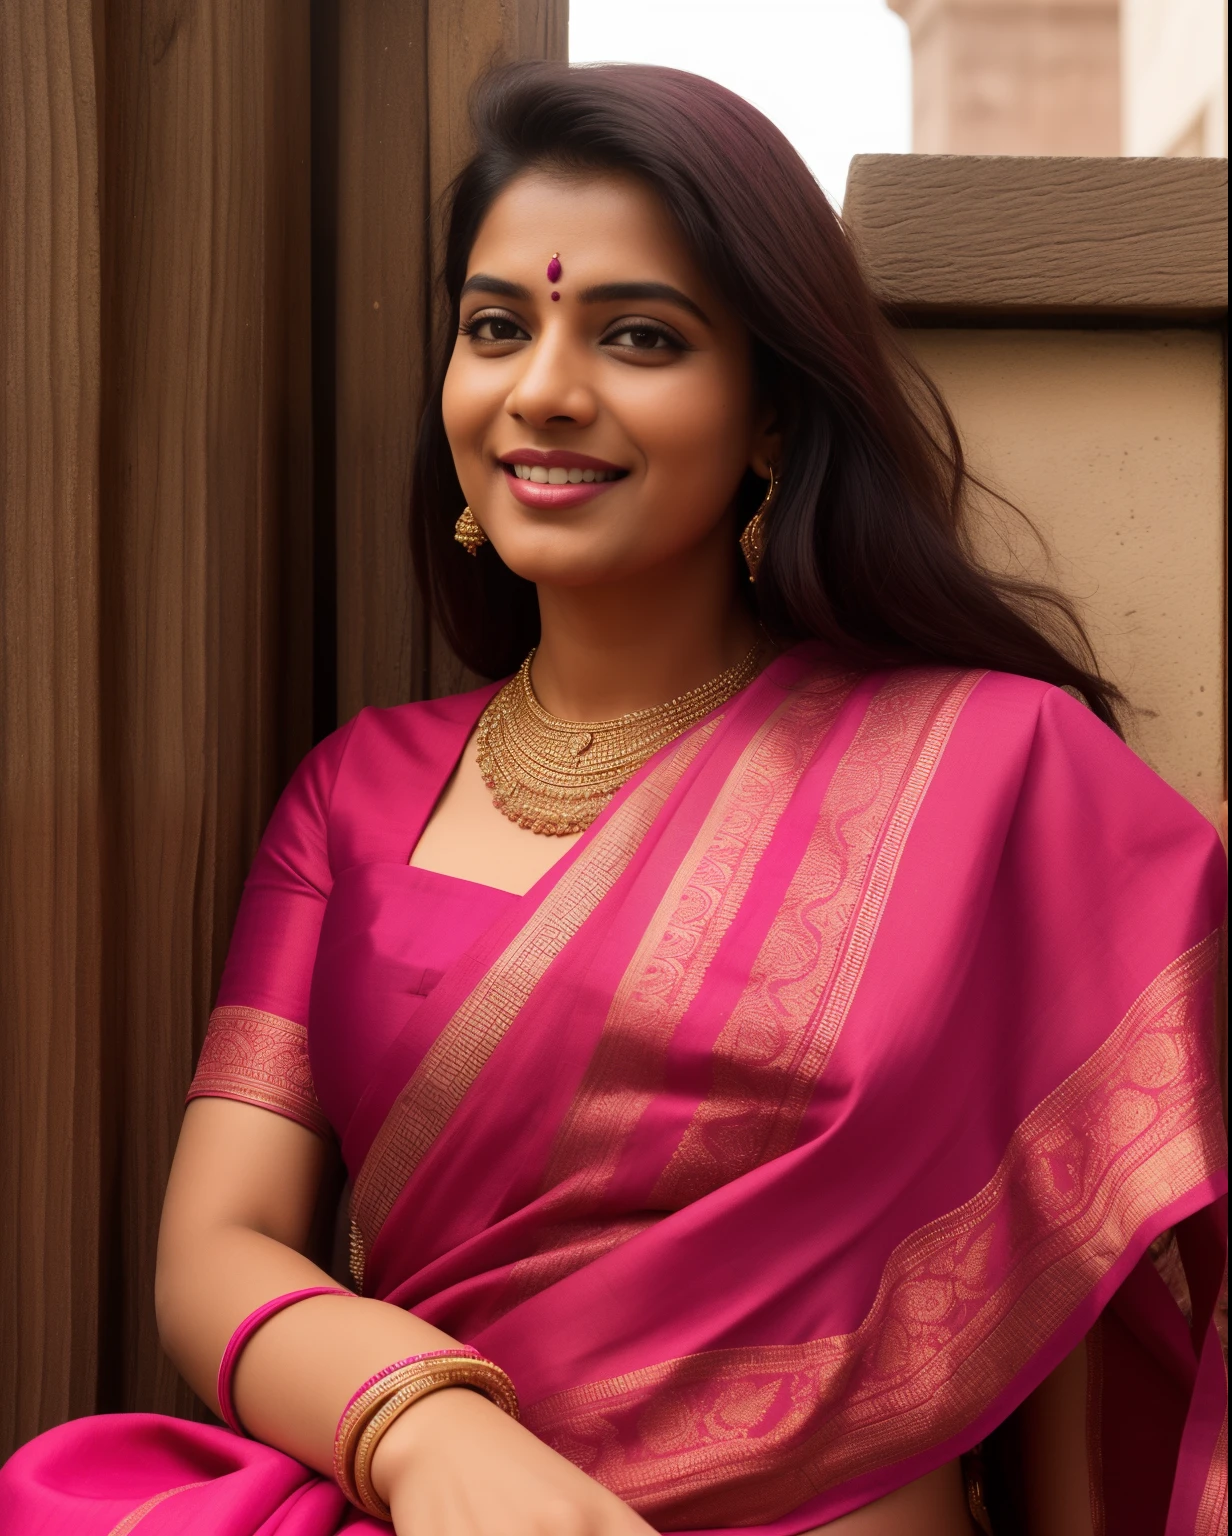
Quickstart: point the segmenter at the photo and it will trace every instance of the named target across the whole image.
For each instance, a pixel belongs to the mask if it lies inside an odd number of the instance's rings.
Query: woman
[[[1060,600],[989,578],[966,552],[960,448],[943,408],[895,352],[834,215],[791,147],[756,111],[712,83],[663,69],[521,66],[490,77],[477,100],[478,151],[454,189],[444,276],[455,331],[420,432],[412,495],[417,567],[435,618],[464,661],[500,682],[454,699],[362,713],[308,756],[276,810],[251,873],[166,1196],[156,1298],[164,1345],[199,1395],[247,1434],[134,1414],[63,1425],[17,1453],[0,1479],[2,1532],[328,1532],[393,1525],[404,1536],[630,1536],[645,1530],[955,1536],[974,1528],[1084,1536],[1216,1530],[1226,1502],[1223,1360],[1211,1321],[1222,1265],[1223,1142],[1209,1022],[1224,866],[1214,833],[1117,739],[1115,704]],[[352,1295],[305,1255],[328,1139],[337,1136],[350,1177]]]

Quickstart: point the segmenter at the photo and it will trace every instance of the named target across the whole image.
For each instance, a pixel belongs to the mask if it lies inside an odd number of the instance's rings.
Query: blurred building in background
[[[1121,153],[1132,155],[1226,156],[1228,151],[1227,48],[1227,0],[1122,0],[1121,51],[1123,66],[1123,132]]]
[[[918,152],[960,154],[1218,156],[1227,154],[1227,99],[1226,0],[886,0],[909,26],[913,61],[913,148]]]

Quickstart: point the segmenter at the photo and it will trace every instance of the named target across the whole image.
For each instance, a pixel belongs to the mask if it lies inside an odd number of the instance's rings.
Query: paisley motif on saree
[[[1173,964],[1143,993],[1107,1042],[1020,1125],[992,1179],[965,1205],[905,1238],[884,1269],[873,1306],[854,1333],[792,1346],[769,1346],[686,1357],[569,1390],[535,1404],[526,1419],[538,1434],[648,1516],[699,1525],[757,1524],[825,1489],[947,1440],[975,1420],[1028,1364],[1039,1347],[1113,1270],[1145,1220],[1195,1187],[1222,1156],[1222,1119],[1205,1024],[1210,1009],[1219,935],[1212,935]]]

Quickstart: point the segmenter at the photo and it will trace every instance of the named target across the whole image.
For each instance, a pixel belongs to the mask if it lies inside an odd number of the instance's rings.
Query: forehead
[[[468,264],[468,272],[485,271],[526,283],[545,280],[546,264],[555,251],[560,254],[564,282],[600,282],[610,280],[665,280],[696,296],[708,286],[662,201],[650,187],[634,178],[615,174],[575,174],[529,171],[515,178],[497,197],[480,227]]]

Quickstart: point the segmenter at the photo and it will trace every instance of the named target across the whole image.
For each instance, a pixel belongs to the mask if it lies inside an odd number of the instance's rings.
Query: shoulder
[[[1211,822],[1128,744],[1094,714],[1087,705],[1064,690],[1032,678],[993,672],[985,674],[971,693],[965,712],[967,729],[975,739],[987,771],[1001,772],[1014,780],[1020,803],[1047,807],[1051,816],[1073,815],[1073,835],[1079,840],[1097,837],[1097,829],[1114,830],[1118,841],[1158,853],[1188,845],[1201,857],[1223,864],[1222,844]]]
[[[1118,740],[1115,733],[1105,726],[1083,701],[1063,689],[1035,678],[1007,672],[984,671],[967,675],[973,678],[972,701],[989,719],[1009,728],[1032,732],[1042,728],[1069,731],[1102,733],[1114,740]]]
[[[969,695],[963,712],[968,728],[979,733],[992,761],[1000,752],[1015,760],[1051,745],[1055,749],[1118,763],[1154,777],[1145,763],[1081,699],[1063,689],[1035,678],[1004,672],[990,671],[964,674],[970,680]]]
[[[434,699],[386,707],[367,706],[334,735],[346,739],[337,750],[339,778],[351,785],[380,785],[393,776],[403,783],[423,776],[434,777],[443,763],[454,763],[484,708],[501,684],[495,683],[470,691]],[[335,738],[327,738],[322,747]]]
[[[485,705],[502,684],[491,682],[463,693],[449,693],[439,699],[420,699],[414,703],[395,703],[383,707],[369,703],[334,734],[351,731],[361,749],[371,748],[380,742],[422,743],[441,733],[453,735],[462,727],[472,728]]]
[[[354,864],[406,859],[454,770],[474,726],[499,683],[461,694],[391,707],[366,707],[312,751],[316,763],[307,770],[322,785],[316,797],[331,869],[336,871]]]
[[[270,827],[312,824],[324,830],[339,803],[391,794],[405,796],[420,781],[433,778],[443,763],[455,760],[484,706],[499,685],[495,684],[439,699],[386,707],[367,706],[312,747],[300,762],[281,797]]]

